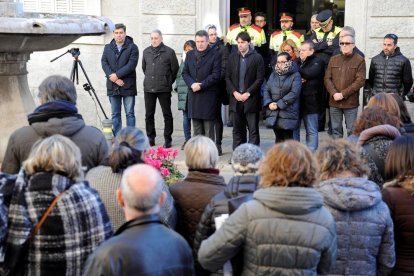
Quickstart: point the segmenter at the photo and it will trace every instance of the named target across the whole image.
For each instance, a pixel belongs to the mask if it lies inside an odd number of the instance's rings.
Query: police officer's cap
[[[251,14],[251,10],[250,12],[249,8],[245,7],[242,7],[238,9],[238,14],[239,16],[243,16]]]
[[[321,27],[325,27],[329,23],[332,18],[332,11],[327,9],[328,10],[324,10],[317,14],[316,20],[320,22],[319,24]]]

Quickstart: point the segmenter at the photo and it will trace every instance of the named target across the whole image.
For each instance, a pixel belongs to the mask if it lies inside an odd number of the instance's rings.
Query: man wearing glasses
[[[266,39],[264,30],[261,27],[251,24],[252,19],[251,12],[248,8],[244,7],[238,9],[239,20],[239,24],[235,24],[229,27],[227,34],[227,41],[232,47],[232,52],[237,52],[238,48],[237,47],[237,43],[236,38],[239,33],[243,31],[247,32],[251,38],[251,43],[256,49],[266,43]]]
[[[329,93],[329,99],[330,115],[332,127],[332,134],[333,138],[343,138],[343,117],[345,117],[345,121],[348,137],[351,133],[353,124],[357,117],[359,102],[359,90],[365,84],[366,67],[364,58],[354,52],[355,44],[355,37],[348,35],[340,38],[339,44],[341,49],[341,54],[336,55],[331,58],[325,73],[324,82],[326,88]]]

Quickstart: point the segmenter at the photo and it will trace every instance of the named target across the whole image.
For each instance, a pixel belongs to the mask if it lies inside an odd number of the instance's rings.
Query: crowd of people
[[[135,127],[134,107],[136,90],[135,69],[138,59],[138,49],[122,24],[115,27],[114,40],[105,47],[102,63],[106,75],[116,134],[110,148],[99,130],[85,124],[76,107],[77,94],[74,84],[66,77],[54,75],[46,78],[39,87],[40,106],[27,116],[29,125],[18,129],[10,136],[0,174],[0,275],[353,275],[414,275],[414,148],[413,123],[404,101],[412,85],[411,67],[397,46],[398,36],[389,33],[384,39],[384,50],[372,60],[367,82],[364,55],[355,46],[355,31],[350,27],[333,26],[332,11],[325,9],[311,19],[312,30],[304,36],[293,30],[293,16],[281,15],[281,30],[267,35],[259,25],[251,25],[251,10],[242,7],[239,11],[240,23],[230,26],[226,39],[228,47],[217,37],[216,27],[211,25],[195,34],[195,41],[185,42],[183,61],[179,64],[174,51],[162,43],[162,33],[158,30],[151,31],[151,44],[143,53],[146,133]],[[183,111],[185,142],[183,146],[188,173],[175,184],[166,185],[158,169],[144,163],[145,154],[155,143],[154,113],[157,98],[164,114],[164,148],[170,148],[172,143],[171,90],[175,81],[178,94],[178,108]],[[231,164],[234,174],[227,184],[218,167],[223,127],[221,104],[229,104],[233,123],[233,150]],[[260,147],[259,117],[264,111],[266,125],[274,130],[276,144],[265,154]],[[332,138],[320,143],[318,136],[327,106]],[[366,106],[358,116],[359,90],[368,85]],[[298,129],[303,119],[306,131],[306,146],[298,141]],[[127,126],[123,129],[120,113],[122,102],[127,114]],[[266,24],[265,13],[256,13],[255,23]],[[343,117],[346,125],[346,136],[342,128]]]

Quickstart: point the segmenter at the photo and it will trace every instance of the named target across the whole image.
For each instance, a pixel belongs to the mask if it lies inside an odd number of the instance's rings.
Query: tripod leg
[[[75,74],[76,66],[77,64],[75,59],[73,62],[73,63],[71,71],[70,78],[72,82],[75,82]]]

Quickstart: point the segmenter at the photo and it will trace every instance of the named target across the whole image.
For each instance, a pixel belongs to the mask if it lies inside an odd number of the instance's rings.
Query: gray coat
[[[226,261],[236,255],[239,250],[244,250],[244,265],[242,275],[315,275],[319,273],[327,273],[336,260],[336,244],[335,223],[332,216],[327,209],[323,207],[323,200],[321,196],[315,189],[294,187],[290,188],[271,187],[258,190],[254,193],[254,199],[244,204],[234,213],[228,219],[215,233],[202,243],[198,255],[199,262],[205,268],[211,271],[221,268]]]
[[[375,183],[364,178],[356,177],[349,177],[345,178],[335,178],[323,181],[315,187],[323,194],[325,205],[331,212],[335,219],[337,233],[338,251],[335,267],[328,273],[334,275],[387,275],[391,270],[395,263],[395,254],[394,243],[393,224],[388,207],[382,199],[380,189]]]

